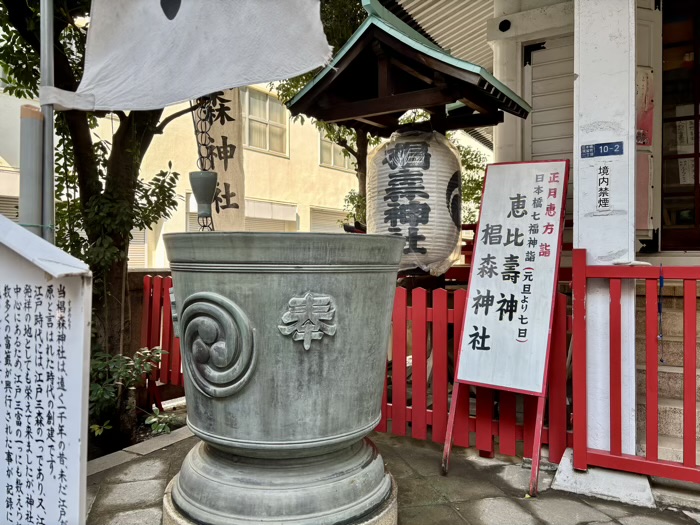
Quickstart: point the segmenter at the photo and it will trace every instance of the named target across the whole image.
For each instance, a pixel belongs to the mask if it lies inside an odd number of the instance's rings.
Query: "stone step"
[[[683,337],[683,311],[678,309],[664,308],[662,316],[662,328],[664,338],[671,337]],[[646,333],[646,314],[644,309],[638,308],[636,311],[636,333],[639,335]],[[696,327],[700,327],[700,312],[696,312]],[[654,325],[655,331],[658,331],[658,320]]]
[[[684,353],[683,346],[683,339],[679,337],[668,336],[664,336],[663,345],[663,353],[664,365],[683,367],[683,357]],[[639,364],[646,364],[646,339],[645,335],[638,332],[636,342],[636,362]],[[700,365],[700,341],[697,341],[695,346],[696,350],[696,357],[698,365]],[[659,342],[658,349],[658,357],[662,358],[662,349],[661,342]]]
[[[659,398],[683,399],[683,367],[660,365],[658,374]],[[636,376],[637,390],[638,395],[646,393],[646,366],[641,364],[637,364],[637,372]],[[696,369],[696,400],[700,400],[700,391],[697,387],[700,383],[700,370]]]
[[[683,434],[683,401],[679,399],[661,398],[658,401],[658,418],[659,434],[682,438]],[[646,431],[646,419],[647,413],[646,400],[646,396],[637,396],[637,431],[639,436],[644,436]],[[700,436],[700,403],[696,403],[696,436]]]
[[[663,508],[668,507],[692,509],[696,511],[700,510],[700,485],[688,482],[683,482],[663,478],[651,477],[651,488],[657,506]]]
[[[668,461],[683,462],[683,438],[661,435],[659,437],[659,459]],[[646,441],[644,435],[638,435],[637,455],[645,456],[646,452]],[[700,464],[698,461],[700,458],[700,442],[696,442],[696,463]]]

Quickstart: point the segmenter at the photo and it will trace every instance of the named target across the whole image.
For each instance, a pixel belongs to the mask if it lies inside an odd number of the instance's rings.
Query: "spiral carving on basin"
[[[196,388],[207,396],[220,398],[230,396],[242,388],[250,378],[254,371],[256,359],[254,340],[254,330],[245,312],[231,300],[216,293],[202,292],[194,294],[187,298],[184,304],[180,324],[184,338],[184,365]]]

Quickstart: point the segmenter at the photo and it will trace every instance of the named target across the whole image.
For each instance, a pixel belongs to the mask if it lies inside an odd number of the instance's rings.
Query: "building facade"
[[[446,2],[438,0],[386,0],[384,5],[459,58],[480,63],[532,106],[531,115],[525,121],[506,115],[504,123],[494,129],[494,155],[497,162],[567,159],[572,162],[567,206],[568,230],[564,237],[574,248],[585,249],[588,266],[697,266],[700,262],[700,195],[698,125],[700,121],[700,68],[696,59],[700,44],[700,5],[682,0],[481,0]],[[636,297],[633,279],[621,281],[621,352],[620,377],[611,381],[611,291],[607,281],[592,279],[587,287],[585,330],[587,390],[587,448],[611,453],[612,434],[622,435],[621,453],[645,455],[647,409],[643,395],[646,378],[644,334],[657,333],[663,349],[662,335],[670,331],[666,318],[655,327],[644,324],[645,299]],[[679,402],[694,391],[690,385],[685,393],[671,386],[658,395],[658,436],[654,437],[659,459],[696,463],[683,455],[698,445],[689,432],[696,420],[693,397],[679,410]],[[672,377],[695,377],[695,370],[684,370],[693,364],[696,340],[683,339],[686,350],[677,360],[661,357],[656,380],[662,388],[672,384]],[[620,428],[611,428],[611,390],[619,388],[621,397]],[[663,309],[672,304],[659,293]],[[664,313],[682,318],[683,310]],[[685,320],[694,318],[692,311],[685,311]],[[562,265],[572,264],[566,253]],[[682,417],[688,424],[680,432]],[[654,287],[663,287],[661,278]]]
[[[281,231],[342,232],[341,220],[345,218],[344,201],[346,195],[358,186],[353,160],[344,154],[341,147],[331,142],[307,119],[293,119],[285,107],[266,86],[259,85],[241,89],[243,143],[235,154],[242,154],[245,177],[245,197],[246,229],[250,231]],[[170,218],[154,225],[152,230],[134,231],[129,255],[131,268],[163,268],[168,266],[162,235],[169,232],[197,231],[196,202],[192,196],[188,173],[197,169],[197,147],[191,115],[186,115],[171,122],[162,135],[155,136],[142,164],[141,171],[143,179],[148,180],[172,163],[172,170],[181,174],[176,188],[178,207]],[[0,213],[14,219],[18,217],[19,175],[19,110],[24,101],[0,93],[0,160],[0,189]],[[479,141],[463,133],[458,136],[460,143],[476,148],[491,160],[493,154],[482,136]],[[108,141],[119,123],[108,117],[100,122],[97,134]],[[183,105],[167,108],[164,117],[183,109]]]

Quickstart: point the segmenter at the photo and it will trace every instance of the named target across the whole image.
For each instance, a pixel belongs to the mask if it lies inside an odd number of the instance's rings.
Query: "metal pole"
[[[42,114],[37,106],[23,105],[21,109],[20,132],[20,186],[19,219],[20,224],[33,233],[42,237],[42,184],[42,139],[44,126]]]
[[[43,148],[42,203],[42,235],[44,239],[53,244],[55,240],[53,227],[55,222],[54,169],[54,109],[52,104],[42,105],[42,113],[44,117]],[[40,62],[41,86],[54,86],[54,50],[53,46],[54,28],[54,17],[53,0],[40,0],[40,18],[41,52]]]

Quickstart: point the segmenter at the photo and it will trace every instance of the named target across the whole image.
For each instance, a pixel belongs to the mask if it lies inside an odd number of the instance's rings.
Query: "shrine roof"
[[[380,136],[387,136],[399,127],[398,119],[407,111],[413,109],[426,109],[431,115],[431,127],[440,131],[451,129],[464,129],[495,125],[503,121],[503,111],[525,119],[531,110],[529,105],[483,67],[456,58],[398,18],[375,0],[363,0],[363,4],[369,16],[323,70],[287,104],[293,114],[303,114],[325,121],[365,130]]]
[[[70,276],[91,276],[89,266],[5,217],[0,214],[0,243],[29,262],[55,278],[60,278]]]

